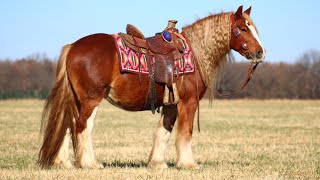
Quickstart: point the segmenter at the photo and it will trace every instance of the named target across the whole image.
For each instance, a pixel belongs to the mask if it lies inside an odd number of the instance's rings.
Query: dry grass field
[[[206,100],[201,103],[201,133],[197,132],[195,127],[193,142],[193,150],[196,159],[201,166],[201,170],[190,170],[176,169],[175,164],[176,156],[174,143],[175,139],[175,129],[169,142],[167,157],[169,168],[163,171],[153,171],[146,167],[149,153],[151,149],[153,134],[160,116],[151,114],[151,112],[127,112],[114,107],[104,101],[99,110],[95,125],[93,138],[96,155],[99,161],[106,163],[107,168],[99,170],[77,169],[67,170],[63,169],[41,170],[36,166],[37,153],[39,146],[39,129],[41,112],[44,101],[36,100],[9,100],[0,102],[0,179],[320,179],[320,101],[276,100],[214,100],[211,110]]]

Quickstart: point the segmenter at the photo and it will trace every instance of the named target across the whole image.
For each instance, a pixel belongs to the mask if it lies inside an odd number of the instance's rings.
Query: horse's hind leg
[[[95,116],[98,110],[98,107],[102,98],[100,99],[99,97],[99,100],[89,100],[83,101],[86,103],[80,103],[80,112],[79,117],[76,121],[76,165],[82,168],[103,168],[102,164],[99,164],[95,157],[92,141],[92,137],[91,137],[93,129]]]
[[[165,153],[167,146],[168,141],[173,127],[177,117],[177,106],[175,105],[166,105],[168,106],[163,106],[161,118],[159,122],[159,126],[157,130],[154,135],[154,141],[152,150],[149,159],[148,167],[158,169],[162,169],[167,168],[167,164],[165,162]]]
[[[58,154],[56,159],[55,160],[54,164],[59,167],[61,167],[72,168],[73,166],[70,160],[69,155],[69,146],[71,137],[70,136],[70,129],[68,128],[66,132],[66,134],[64,138]]]

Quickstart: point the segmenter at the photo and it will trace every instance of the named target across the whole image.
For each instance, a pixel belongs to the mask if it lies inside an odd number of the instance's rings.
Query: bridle
[[[239,27],[236,26],[236,22],[237,22],[234,17],[235,15],[236,14],[231,14],[230,18],[232,23],[231,30],[232,28],[231,32],[232,31],[234,38],[236,38],[239,42],[240,43],[243,50],[248,51],[247,44],[242,38],[241,36],[241,32],[239,28]]]
[[[226,93],[228,94],[218,92],[216,89],[214,91],[209,88],[208,89],[216,95],[222,97],[229,97],[237,94],[241,92],[249,82],[255,71],[259,63],[258,62],[254,62],[252,61],[249,66],[248,70],[247,75],[244,82],[243,83],[241,87],[236,90],[230,93]],[[239,27],[236,26],[236,22],[234,17],[235,15],[233,12],[230,17],[232,23],[231,28],[231,32],[233,35],[239,42],[240,43],[243,50],[248,51],[247,44],[242,38],[241,36],[241,32],[239,28]]]

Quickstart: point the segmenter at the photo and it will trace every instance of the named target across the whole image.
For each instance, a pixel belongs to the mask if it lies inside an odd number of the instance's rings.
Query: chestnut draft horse
[[[69,154],[69,143],[71,138],[73,146],[75,159],[74,163],[77,167],[86,168],[100,168],[104,167],[95,159],[91,135],[94,125],[94,121],[99,105],[103,98],[122,109],[132,111],[140,111],[150,109],[145,107],[149,84],[148,76],[141,76],[141,82],[138,75],[120,72],[119,58],[113,36],[108,34],[94,34],[83,38],[71,44],[66,45],[63,49],[58,63],[55,84],[46,102],[43,113],[42,122],[43,143],[40,150],[38,162],[41,168],[49,168],[53,166],[73,167]],[[236,12],[222,13],[211,15],[181,29],[190,41],[197,61],[195,73],[179,77],[177,81],[177,89],[180,101],[174,105],[164,105],[163,101],[165,88],[163,84],[156,84],[157,95],[157,102],[156,107],[163,107],[159,126],[154,135],[153,145],[148,164],[149,168],[166,168],[165,155],[168,140],[177,117],[178,123],[176,144],[177,154],[177,168],[198,168],[197,164],[193,157],[191,143],[195,113],[198,106],[198,98],[202,98],[207,88],[211,87],[216,69],[226,58],[231,49],[238,52],[249,60],[255,62],[261,62],[265,56],[265,51],[259,39],[256,27],[250,17],[251,7],[243,12],[241,5]]]

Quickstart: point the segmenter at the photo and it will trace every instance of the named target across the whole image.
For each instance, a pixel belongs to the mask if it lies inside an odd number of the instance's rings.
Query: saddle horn
[[[169,20],[168,23],[167,28],[175,28],[175,24],[176,25],[178,21],[176,20]]]

